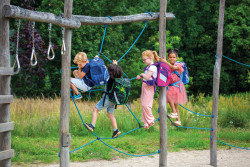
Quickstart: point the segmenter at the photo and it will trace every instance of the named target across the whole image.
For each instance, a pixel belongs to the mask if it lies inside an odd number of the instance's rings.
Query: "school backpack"
[[[114,82],[110,91],[106,92],[105,91],[105,97],[108,94],[109,98],[110,101],[118,105],[125,104],[127,103],[130,92],[131,86],[129,78],[115,78],[115,82]],[[104,100],[103,103],[105,102],[105,98],[104,96]]]
[[[169,65],[166,64],[162,62],[158,62],[151,65],[155,65],[157,68],[157,78],[154,78],[152,75],[152,80],[144,81],[143,79],[143,83],[144,82],[148,85],[154,85],[154,90],[156,91],[155,87],[157,87],[155,86],[164,87],[168,86],[171,78],[170,68]],[[143,71],[144,71],[148,70],[150,66],[146,66]]]
[[[90,67],[91,81],[94,85],[95,86],[103,85],[107,83],[109,79],[109,75],[108,70],[105,65],[103,60],[99,57],[95,57],[94,59],[89,59]]]
[[[185,63],[186,62],[180,62],[178,61],[174,64],[177,65],[175,64],[180,64],[181,66],[184,70],[181,74],[180,76],[179,74],[176,70],[171,74],[175,73],[181,80],[184,84],[188,84],[189,82],[189,74],[188,69]]]

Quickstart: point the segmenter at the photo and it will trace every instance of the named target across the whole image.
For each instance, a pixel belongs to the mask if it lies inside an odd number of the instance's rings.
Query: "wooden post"
[[[4,131],[0,132],[0,167],[10,167],[11,165],[11,159],[9,159],[13,156],[14,152],[10,150],[11,146],[11,134],[10,129],[6,128],[4,128],[6,125],[6,123],[10,122],[10,104],[11,103],[2,101],[4,102],[0,104],[0,127],[1,127],[5,129],[6,131]],[[4,18],[2,13],[3,7],[4,5],[8,5],[10,4],[10,0],[1,0],[0,3],[0,67],[3,69],[9,69],[10,65],[10,61],[9,42],[9,19]],[[0,78],[0,95],[4,95],[2,96],[5,97],[10,95],[10,75],[1,75]],[[1,71],[5,71],[7,70],[3,70]],[[6,74],[8,73],[2,72]]]
[[[210,134],[211,135],[210,142],[210,164],[213,166],[217,166],[217,152],[216,147],[217,135],[217,124],[218,112],[219,92],[220,77],[221,67],[222,58],[223,40],[223,32],[224,18],[225,0],[220,0],[219,16],[217,44],[216,59],[214,69],[213,89],[213,99],[212,114],[214,115],[214,119],[213,117],[211,123],[211,128],[213,129]]]
[[[65,29],[65,36],[66,54],[62,56],[62,69],[61,90],[61,98],[60,119],[60,167],[69,167],[69,163],[70,159],[69,154],[70,139],[69,128],[69,120],[70,100],[70,83],[71,63],[71,46],[72,30],[70,29]],[[71,0],[65,0],[64,3],[64,17],[67,18],[71,18],[72,16],[72,11],[73,1]]]
[[[167,116],[166,101],[166,88],[164,87],[160,87],[159,92],[159,106],[160,126],[160,150],[159,167],[166,167],[167,165],[167,119],[166,114]],[[166,57],[166,21],[165,14],[167,6],[167,0],[160,0],[160,9],[159,28],[159,53],[160,57]]]

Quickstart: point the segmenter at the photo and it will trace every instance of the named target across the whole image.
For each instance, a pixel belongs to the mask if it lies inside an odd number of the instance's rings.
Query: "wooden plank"
[[[211,128],[214,130],[210,132],[211,137],[210,142],[210,165],[215,166],[217,166],[217,152],[216,148],[217,134],[217,122],[218,114],[219,94],[219,90],[220,78],[221,68],[223,44],[223,32],[224,20],[225,0],[220,0],[219,15],[218,31],[217,44],[217,48],[216,55],[217,53],[217,58],[215,62],[214,68],[213,89],[213,97],[212,114],[214,115],[214,119],[213,117],[211,123]]]
[[[75,19],[74,20],[69,18],[64,18],[60,16],[57,16],[52,13],[35,11],[30,10],[22,8],[17,6],[11,5],[5,5],[3,9],[4,16],[8,18],[14,18],[40,22],[51,23],[58,26],[69,28],[80,28],[81,24],[79,20]]]
[[[14,158],[14,150],[12,149],[8,150],[2,151],[0,153],[0,161],[12,158],[13,156]]]
[[[10,122],[6,123],[0,123],[0,133],[3,132],[14,130],[14,122]]]
[[[69,167],[70,157],[69,150],[69,146],[64,146],[64,134],[69,134],[69,121],[70,101],[70,95],[69,97],[70,91],[70,84],[71,62],[71,48],[72,30],[70,29],[65,29],[65,40],[66,52],[64,56],[62,56],[62,67],[61,92],[61,96],[60,117],[60,167]],[[64,17],[67,18],[71,18],[72,14],[73,0],[65,0],[64,3]],[[69,144],[70,143],[70,139],[68,139]]]
[[[0,104],[12,103],[13,101],[13,95],[0,95]],[[1,112],[1,111],[0,110],[0,112]]]
[[[167,165],[167,119],[166,114],[167,116],[166,99],[166,88],[164,87],[160,87],[159,96],[159,106],[160,126],[160,150],[159,163],[159,167],[166,167]],[[161,58],[166,57],[166,20],[164,17],[167,7],[167,0],[160,0],[160,11],[159,30],[159,54]]]
[[[160,13],[151,12],[152,16],[151,18],[151,15],[147,13],[143,13],[134,15],[122,16],[112,16],[112,21],[110,18],[106,17],[95,17],[87,16],[73,15],[73,18],[80,20],[81,24],[84,25],[105,25],[120,24],[136,22],[144,21],[148,21],[159,20],[160,16]],[[172,13],[165,13],[165,16],[164,14],[163,19],[171,20],[175,18],[174,14]]]
[[[0,75],[13,75],[14,73],[13,68],[9,67],[0,67]]]

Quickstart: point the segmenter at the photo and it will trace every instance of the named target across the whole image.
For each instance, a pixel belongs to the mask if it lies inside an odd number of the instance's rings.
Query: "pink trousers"
[[[154,123],[155,118],[154,117],[152,113],[152,109],[154,94],[154,86],[149,86],[145,83],[143,83],[142,86],[141,98],[142,112],[142,122],[143,122],[145,126],[152,126]]]

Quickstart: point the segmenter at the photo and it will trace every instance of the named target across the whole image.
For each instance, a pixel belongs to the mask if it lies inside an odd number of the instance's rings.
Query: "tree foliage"
[[[205,1],[189,0],[168,0],[167,11],[174,13],[176,18],[167,22],[167,47],[178,48],[180,51],[179,56],[183,58],[187,64],[192,81],[189,85],[189,94],[196,94],[201,93],[211,94],[212,90],[213,74],[213,69],[215,60],[214,55],[216,54],[219,8],[219,2],[216,0]],[[20,38],[20,47],[21,73],[12,77],[12,86],[14,94],[21,96],[37,96],[42,94],[45,96],[51,96],[55,94],[59,94],[61,85],[61,77],[60,73],[61,65],[61,60],[60,47],[62,43],[62,32],[61,27],[52,26],[51,34],[51,38],[56,54],[55,60],[49,62],[46,58],[46,53],[48,45],[48,24],[42,23],[36,23],[35,38],[35,44],[39,61],[37,67],[30,67],[29,62],[31,51],[31,30],[29,22],[23,22]],[[231,1],[226,1],[224,31],[224,37],[223,54],[242,63],[249,64],[249,15],[249,1],[245,0],[239,1],[233,0]],[[73,15],[106,16],[128,15],[142,13],[147,11],[158,12],[160,5],[159,1],[153,0],[125,0],[121,1],[107,0],[98,1],[91,0],[87,1],[73,1]],[[102,52],[110,59],[118,59],[128,50],[143,28],[145,23],[142,22],[108,26]],[[148,23],[146,28],[143,34],[130,51],[119,63],[127,75],[131,78],[142,72],[144,65],[141,59],[141,52],[147,49],[158,50],[159,28],[159,21],[153,21]],[[221,71],[220,92],[224,94],[249,91],[249,69],[245,67],[230,61],[223,58]],[[89,58],[93,58],[99,51],[104,30],[104,26],[81,26],[81,28],[72,30],[72,60],[77,53],[81,51],[86,52]],[[53,13],[58,15],[64,12],[64,0],[43,0],[39,1],[31,0],[12,0],[11,4],[40,11]],[[131,97],[136,98],[140,96],[141,81],[132,81],[132,93]],[[11,19],[11,29],[16,30],[16,23]],[[98,98],[100,93],[92,94],[93,99]],[[15,42],[15,35],[11,41]],[[110,63],[104,59],[107,65]]]

